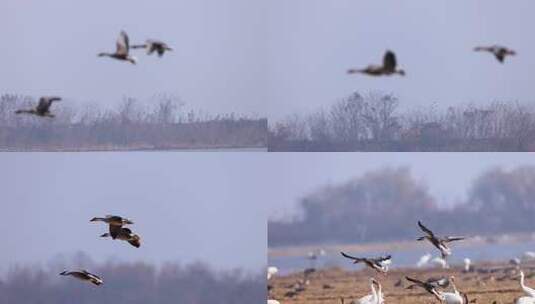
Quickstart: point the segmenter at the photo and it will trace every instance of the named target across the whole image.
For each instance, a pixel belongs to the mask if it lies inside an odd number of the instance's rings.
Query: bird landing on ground
[[[353,264],[361,263],[362,262],[363,263],[368,267],[375,270],[375,271],[386,274],[388,271],[388,267],[391,263],[391,255],[388,255],[384,257],[368,258],[363,258],[351,256],[343,252],[340,252],[342,256],[351,260],[353,260]]]

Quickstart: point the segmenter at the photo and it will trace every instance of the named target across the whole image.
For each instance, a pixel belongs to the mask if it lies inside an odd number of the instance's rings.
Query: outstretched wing
[[[125,31],[121,31],[117,40],[116,45],[116,53],[120,55],[128,55],[129,49],[129,40],[128,36]]]
[[[364,259],[360,258],[351,256],[343,252],[340,252],[342,256],[346,257],[347,258],[355,261],[356,262],[360,262]]]
[[[121,230],[122,228],[123,227],[111,224],[109,226],[109,232],[112,238],[114,239],[118,237],[121,232]]]
[[[385,261],[391,260],[391,255],[388,255],[384,257],[379,257],[375,259],[377,262],[381,263]]]
[[[37,112],[41,113],[45,113],[48,112],[49,108],[50,108],[51,102],[48,98],[44,97],[41,97],[37,106]]]
[[[449,236],[451,237],[447,237],[442,240],[445,242],[449,242],[461,240],[463,240],[467,237],[453,237]]]
[[[419,286],[424,286],[425,284],[424,282],[407,276],[405,278],[409,281],[414,283]]]
[[[387,70],[394,71],[396,67],[397,64],[395,55],[392,51],[388,50],[385,54],[383,58],[383,67]]]
[[[434,236],[433,232],[422,224],[421,221],[418,221],[418,225],[422,231],[428,234],[429,236],[434,237]]]

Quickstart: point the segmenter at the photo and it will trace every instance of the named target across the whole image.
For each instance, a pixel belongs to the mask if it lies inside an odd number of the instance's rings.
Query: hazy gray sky
[[[270,194],[268,203],[271,207],[269,213],[271,218],[287,217],[296,214],[299,199],[327,185],[337,185],[361,176],[367,172],[384,168],[405,166],[410,168],[415,179],[427,185],[430,193],[437,199],[438,203],[447,206],[464,198],[473,180],[487,170],[497,167],[508,169],[523,165],[535,165],[535,153],[530,153],[271,153],[264,163],[266,175],[273,176],[270,182]]]
[[[126,95],[146,99],[160,93],[178,96],[190,107],[215,113],[235,111],[280,118],[289,113],[311,111],[357,91],[377,90],[397,94],[404,106],[438,104],[443,106],[471,102],[487,103],[494,100],[534,102],[530,87],[532,76],[531,67],[535,66],[535,42],[527,34],[535,25],[532,13],[535,9],[535,2],[528,0],[506,2],[496,0],[480,1],[438,1],[270,0],[202,0],[133,2],[125,0],[109,1],[99,0],[80,2],[65,0],[5,0],[0,2],[0,35],[7,44],[0,52],[0,91],[32,95],[60,94],[78,104],[93,102],[111,106]],[[96,57],[97,52],[114,50],[116,37],[121,29],[127,30],[133,43],[155,38],[165,40],[177,50],[161,59],[145,56],[141,50],[135,54],[141,59],[137,66]],[[345,74],[346,69],[380,62],[386,48],[396,51],[400,65],[407,71],[408,77],[374,78]],[[488,54],[479,54],[472,51],[474,45],[500,43],[517,50],[519,55],[502,65]]]
[[[178,96],[191,108],[220,113],[235,111],[248,114],[265,114],[267,110],[264,93],[264,50],[265,38],[263,32],[266,25],[264,18],[263,2],[247,0],[187,0],[183,1],[163,0],[133,2],[126,0],[107,1],[103,0],[83,1],[59,0],[2,0],[0,4],[0,36],[5,43],[0,53],[0,92],[16,93],[35,96],[51,94],[59,94],[80,105],[91,102],[111,106],[125,96],[147,99],[161,93]],[[114,51],[116,38],[122,28],[128,32],[131,43],[139,43],[151,38],[164,40],[176,50],[160,59],[155,56],[147,57],[142,50],[134,52],[140,61],[137,66],[104,58],[98,58],[97,53],[104,51]]]
[[[535,28],[535,20],[532,15],[535,10],[535,2],[530,0],[512,1],[430,1],[426,0],[404,1],[379,0],[367,1],[343,0],[332,1],[316,0],[271,0],[269,8],[270,23],[268,39],[269,51],[269,96],[271,113],[280,119],[285,113],[306,112],[327,105],[357,90],[364,92],[376,90],[392,93],[400,97],[402,106],[429,105],[435,102],[445,108],[449,105],[472,102],[487,103],[495,100],[535,102],[532,89],[532,68],[535,64],[535,40],[529,37],[530,29]],[[373,78],[360,75],[348,75],[344,72],[351,67],[363,67],[372,63],[380,63],[385,49],[391,49],[396,52],[400,66],[408,73],[407,77]],[[518,55],[501,65],[491,55],[472,52],[474,45],[502,44],[517,50]]]
[[[267,208],[256,202],[264,191],[265,180],[258,173],[264,168],[260,153],[132,153],[4,153],[0,155],[1,213],[0,229],[4,234],[0,256],[0,273],[15,264],[46,263],[59,254],[69,256],[79,251],[85,252],[98,262],[112,258],[129,261],[144,261],[158,263],[170,261],[184,263],[203,261],[217,269],[244,268],[250,271],[257,271],[265,266],[267,236],[266,226]],[[135,221],[131,228],[142,236],[142,245],[138,250],[125,242],[99,238],[99,235],[107,231],[105,224],[88,222],[92,217],[118,213]]]

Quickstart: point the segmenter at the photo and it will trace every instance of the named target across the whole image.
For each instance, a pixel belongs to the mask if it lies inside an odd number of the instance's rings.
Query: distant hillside
[[[407,168],[387,169],[371,172],[340,185],[326,187],[300,200],[303,217],[289,222],[268,221],[268,246],[299,245],[329,243],[345,243],[415,239],[417,220],[422,220],[439,233],[463,234],[468,233],[486,235],[505,232],[526,232],[534,230],[533,218],[535,218],[535,167],[520,167],[511,171],[495,169],[486,172],[473,181],[469,191],[467,200],[452,210],[439,209],[436,200],[429,193],[426,186],[416,181]]]

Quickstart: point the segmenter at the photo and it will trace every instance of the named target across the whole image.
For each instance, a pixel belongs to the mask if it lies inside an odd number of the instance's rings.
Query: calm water
[[[521,257],[524,252],[529,251],[535,251],[535,241],[527,241],[529,242],[480,244],[474,245],[452,246],[453,254],[448,260],[450,265],[463,264],[463,258],[470,258],[474,264],[478,261],[488,261],[503,260],[507,261],[516,257]],[[352,264],[346,259],[341,256],[339,252],[332,249],[326,249],[327,252],[325,256],[321,256],[316,260],[314,264],[303,256],[268,257],[268,265],[278,267],[279,273],[284,274],[302,270],[309,267],[340,267],[350,270],[359,269],[363,266]],[[438,252],[430,244],[428,248],[418,248],[403,250],[393,250],[389,252],[381,252],[371,251],[363,253],[359,253],[358,256],[375,256],[384,255],[388,253],[392,254],[392,268],[397,267],[414,267],[420,258],[420,257],[428,253],[432,253],[433,257],[438,256]]]

